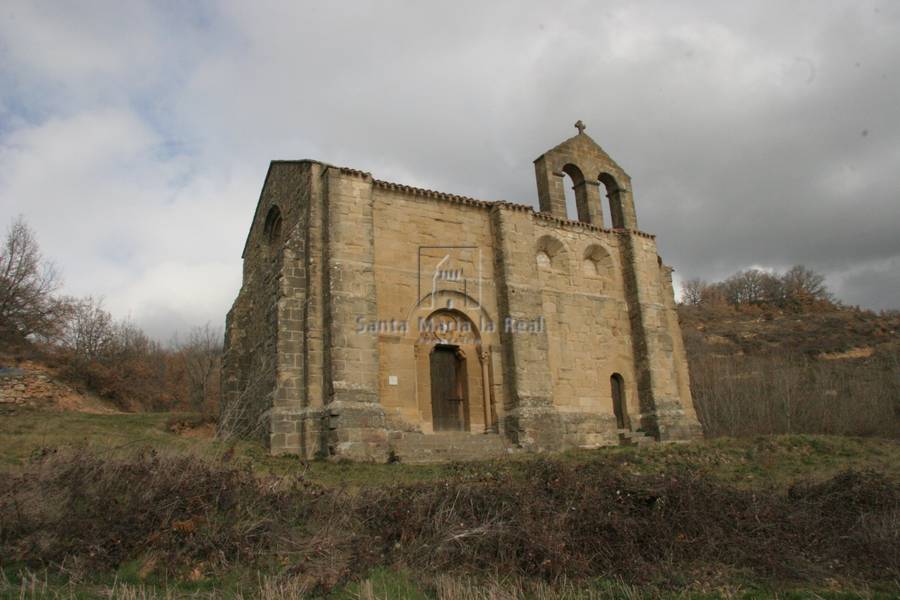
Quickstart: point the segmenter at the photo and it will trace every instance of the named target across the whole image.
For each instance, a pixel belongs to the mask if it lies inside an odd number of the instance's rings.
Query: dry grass
[[[837,307],[801,314],[761,308],[743,311],[719,306],[692,306],[679,308],[691,372],[692,391],[697,412],[707,435],[743,436],[800,433],[900,437],[900,345],[896,342],[900,319],[896,314],[877,315],[869,312]]]
[[[745,436],[750,435],[807,433],[841,435],[900,437],[900,354],[880,355],[865,362],[821,361],[794,354],[776,354],[763,356],[726,355],[706,354],[691,361],[692,389],[696,410],[707,435]]]
[[[163,456],[149,451],[117,459],[79,452],[51,453],[20,470],[0,477],[0,555],[3,563],[64,575],[70,581],[84,581],[94,574],[130,568],[139,579],[168,578],[185,581],[213,580],[239,569],[280,575],[259,584],[322,593],[340,588],[342,582],[363,577],[373,568],[404,566],[424,577],[503,577],[530,581],[583,583],[599,577],[633,586],[679,586],[688,581],[723,587],[739,577],[820,585],[830,579],[887,584],[900,578],[900,484],[874,472],[847,472],[823,482],[798,483],[787,490],[737,488],[707,475],[702,468],[672,468],[660,474],[634,475],[606,462],[571,463],[552,460],[528,461],[512,473],[506,465],[472,465],[439,482],[365,488],[355,493],[319,486],[299,477],[258,477],[248,468],[186,456]]]

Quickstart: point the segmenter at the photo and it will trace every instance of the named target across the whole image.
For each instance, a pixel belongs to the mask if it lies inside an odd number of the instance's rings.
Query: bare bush
[[[723,435],[734,436],[797,433],[898,436],[900,432],[898,421],[898,402],[900,387],[897,376],[897,353],[882,354],[864,364],[857,361],[849,364],[833,361],[825,362],[798,354],[782,353],[766,356],[726,355],[708,352],[690,357],[692,392],[697,413],[707,435]]]
[[[757,305],[767,303],[775,303],[781,295],[780,282],[777,276],[758,269],[748,269],[731,276],[721,284],[723,293],[728,303],[734,305]]]
[[[708,282],[698,278],[694,278],[686,281],[682,284],[682,289],[681,302],[687,305],[694,306],[701,304],[704,298],[704,293],[709,287]]]
[[[212,414],[216,412],[220,390],[220,375],[223,346],[221,329],[211,327],[208,322],[205,326],[192,328],[185,341],[177,344],[177,351],[181,357],[186,380],[186,395],[192,409],[198,412]]]
[[[54,359],[63,366],[63,375],[82,384],[124,409],[141,410],[173,409],[181,396],[178,375],[180,371],[179,361],[149,337],[136,325],[128,321],[115,321],[110,313],[104,310],[100,299],[89,297],[74,303],[59,343],[54,350]]]
[[[803,305],[818,301],[829,302],[833,299],[825,284],[824,276],[802,265],[796,265],[781,276],[781,283],[784,302],[793,302]]]
[[[18,473],[0,473],[0,555],[29,567],[64,564],[70,573],[109,570],[139,559],[152,561],[145,570],[182,577],[198,568],[225,574],[237,564],[246,569],[276,564],[297,579],[296,586],[325,592],[349,577],[360,577],[377,565],[404,565],[426,575],[461,573],[532,577],[555,581],[603,576],[630,582],[653,580],[678,584],[686,573],[737,572],[784,579],[820,581],[837,576],[887,581],[900,576],[900,537],[897,530],[900,490],[896,482],[875,473],[845,473],[821,483],[795,485],[787,491],[745,489],[724,484],[697,468],[677,467],[656,475],[634,475],[607,461],[573,464],[548,459],[511,465],[460,465],[459,475],[436,482],[362,489],[354,493],[319,487],[303,480],[258,479],[250,470],[185,456],[167,457],[152,453],[113,459],[78,451],[74,454],[52,453]]]
[[[111,314],[103,309],[102,300],[90,296],[73,302],[70,316],[66,323],[60,340],[62,347],[70,352],[74,360],[84,363],[101,359],[109,354],[112,348],[115,335],[115,328]]]
[[[93,390],[122,408],[136,410],[192,410],[210,418],[217,413],[222,345],[218,330],[207,325],[192,329],[184,342],[175,341],[168,349],[148,337],[140,327],[128,321],[117,321],[103,307],[101,299],[88,297],[73,303],[72,314],[56,347],[52,349],[57,362],[63,366],[63,374]]]

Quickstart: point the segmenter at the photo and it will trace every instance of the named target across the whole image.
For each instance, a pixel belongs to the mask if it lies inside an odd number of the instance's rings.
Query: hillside
[[[900,328],[900,316],[893,314],[882,315],[828,304],[801,312],[780,310],[770,307],[736,308],[720,304],[714,305],[680,306],[679,312],[691,373],[694,403],[707,435],[753,435],[777,433],[816,433],[900,437],[900,348],[897,333]]]
[[[65,368],[30,344],[4,339],[0,345],[0,417],[12,415],[23,410],[60,411],[73,411],[86,413],[111,414],[119,412],[112,404],[101,397],[83,381],[78,381],[67,375]]]
[[[737,310],[728,306],[691,306],[681,305],[678,309],[686,345],[694,360],[704,352],[754,355],[797,354],[819,359],[847,359],[868,358],[876,354],[895,355],[900,347],[900,313],[881,315],[872,312],[837,306],[801,312],[762,308],[750,310]]]

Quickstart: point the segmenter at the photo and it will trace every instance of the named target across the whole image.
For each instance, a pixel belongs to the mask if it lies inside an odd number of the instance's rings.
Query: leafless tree
[[[825,284],[825,277],[802,265],[796,265],[789,270],[780,278],[784,292],[785,300],[798,303],[807,303],[811,301],[831,301],[832,297]]]
[[[682,297],[681,299],[683,304],[695,306],[701,304],[704,299],[704,292],[709,286],[709,284],[703,280],[698,278],[693,278],[684,282],[682,286]]]
[[[83,361],[96,360],[109,354],[115,340],[115,326],[111,314],[103,309],[102,300],[90,296],[74,302],[71,315],[67,322],[61,339],[62,345],[73,353],[75,359]]]
[[[137,325],[128,319],[124,319],[115,323],[114,327],[113,346],[110,352],[119,359],[132,359],[145,356],[159,352],[161,348],[160,344],[148,337],[146,333]]]
[[[10,225],[0,256],[0,333],[22,337],[33,335],[51,337],[57,334],[64,322],[70,306],[66,300],[54,296],[61,285],[61,279],[54,265],[43,258],[34,234],[21,216]]]
[[[759,306],[766,305],[775,307],[796,309],[818,303],[832,304],[834,300],[826,286],[825,277],[802,265],[796,265],[783,274],[771,273],[758,269],[750,269],[738,272],[721,282],[709,283],[697,278],[685,281],[682,288],[682,303],[689,306],[710,305],[724,303],[735,307],[753,305]]]
[[[183,358],[188,387],[189,400],[192,407],[199,412],[204,412],[213,396],[218,394],[218,375],[220,367],[222,351],[222,335],[220,330],[210,326],[208,322],[205,326],[193,328],[189,333],[186,341],[178,345]]]
[[[777,276],[758,269],[749,269],[737,273],[725,280],[722,284],[723,292],[728,303],[736,306],[741,305],[754,305],[775,302],[781,294],[781,283]]]

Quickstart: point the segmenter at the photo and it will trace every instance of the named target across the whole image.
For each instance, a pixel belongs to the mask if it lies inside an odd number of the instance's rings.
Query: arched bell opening
[[[599,192],[601,208],[603,211],[604,221],[610,227],[618,229],[628,228],[629,224],[626,218],[627,211],[625,206],[626,196],[625,192],[621,187],[613,176],[608,173],[600,173],[598,177],[600,187]]]

